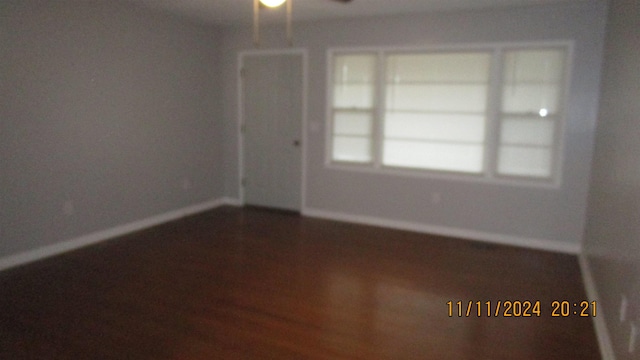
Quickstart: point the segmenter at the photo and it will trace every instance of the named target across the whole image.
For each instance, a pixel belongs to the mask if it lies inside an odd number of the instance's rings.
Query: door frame
[[[307,100],[308,78],[308,51],[304,48],[286,49],[248,50],[239,52],[237,58],[237,73],[236,75],[238,87],[237,97],[238,101],[237,133],[238,139],[238,178],[239,202],[241,206],[245,206],[245,188],[243,181],[245,174],[245,149],[244,145],[245,141],[244,136],[244,89],[242,72],[245,58],[259,56],[266,57],[283,55],[300,56],[302,63],[302,104],[301,132],[300,136],[301,142],[301,154],[300,159],[301,163],[300,186],[300,198],[299,211],[302,213],[306,206],[306,190],[307,158]]]

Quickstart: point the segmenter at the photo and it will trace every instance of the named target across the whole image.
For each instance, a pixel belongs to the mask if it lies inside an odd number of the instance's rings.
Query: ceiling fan
[[[286,35],[289,46],[292,46],[292,4],[293,0],[254,0],[253,12],[254,12],[253,22],[254,34],[254,44],[257,48],[260,44],[259,19],[260,9],[263,7],[276,8],[286,3],[287,7]],[[347,4],[353,0],[327,0],[330,1]]]

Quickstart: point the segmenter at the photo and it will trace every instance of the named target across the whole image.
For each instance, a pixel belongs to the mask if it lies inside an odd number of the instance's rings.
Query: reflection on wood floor
[[[578,302],[585,299],[576,257],[501,246],[486,246],[463,240],[314,219],[259,209],[225,207],[0,273],[0,359],[8,359],[453,359],[521,360],[534,359],[600,359],[591,317],[551,317],[551,301]],[[512,317],[465,314],[469,300],[496,303],[504,300],[541,301],[540,317]],[[448,302],[464,301],[463,316],[449,316]]]

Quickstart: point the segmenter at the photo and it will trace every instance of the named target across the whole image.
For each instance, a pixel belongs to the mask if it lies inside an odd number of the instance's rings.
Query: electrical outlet
[[[628,353],[633,354],[636,350],[638,339],[638,330],[636,324],[632,322],[631,324],[631,328],[629,338],[629,344]]]
[[[619,313],[619,317],[620,323],[622,323],[626,321],[627,317],[628,306],[628,302],[627,297],[623,294],[621,297],[621,301]]]
[[[63,212],[66,216],[70,216],[74,215],[75,211],[75,208],[73,203],[70,199],[63,204]]]

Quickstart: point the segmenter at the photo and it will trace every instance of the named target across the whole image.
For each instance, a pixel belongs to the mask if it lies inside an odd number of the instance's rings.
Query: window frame
[[[485,111],[484,115],[486,119],[485,128],[485,137],[482,144],[483,145],[482,154],[483,157],[482,168],[486,168],[487,149],[486,142],[488,132],[490,103],[489,98],[491,94],[491,76],[493,69],[493,52],[484,48],[474,49],[461,49],[457,48],[444,50],[439,48],[436,50],[430,49],[425,51],[407,50],[393,50],[381,52],[381,58],[380,69],[383,74],[382,77],[384,86],[381,87],[381,94],[380,117],[377,119],[380,125],[380,168],[412,171],[442,173],[460,174],[466,176],[482,176],[485,171],[477,172],[470,172],[450,170],[404,167],[383,164],[384,132],[387,111],[386,102],[386,87],[387,71],[388,57],[399,55],[417,55],[466,53],[489,54],[489,64],[487,84],[487,96],[485,100]]]
[[[365,55],[363,54],[375,55],[374,72],[372,81],[373,89],[372,107],[369,111],[372,117],[371,121],[370,148],[371,160],[366,162],[344,161],[337,161],[333,160],[334,131],[335,127],[334,121],[335,117],[336,109],[333,105],[334,93],[334,81],[335,75],[333,70],[335,55],[328,53],[328,63],[331,67],[327,73],[327,114],[328,118],[327,135],[328,143],[326,155],[326,160],[328,163],[341,164],[347,164],[350,166],[378,167],[378,160],[376,144],[379,136],[379,123],[380,115],[379,111],[380,105],[380,75],[378,70],[380,65],[379,60],[379,50],[365,50],[363,51],[356,51],[338,52],[342,54]],[[355,109],[342,109],[342,111],[363,112],[368,112],[364,109],[353,108]]]
[[[575,42],[566,40],[553,41],[460,44],[429,46],[391,47],[338,47],[328,48],[326,52],[326,96],[325,167],[336,171],[349,171],[406,177],[417,177],[470,182],[500,184],[532,187],[559,188],[562,183],[562,172],[564,160],[564,142],[566,127]],[[384,127],[386,107],[385,99],[387,56],[404,54],[455,53],[482,52],[491,54],[490,61],[483,156],[483,172],[475,173],[390,166],[382,164]],[[506,175],[498,173],[498,154],[500,146],[500,128],[502,121],[501,113],[505,54],[510,51],[529,50],[542,50],[544,49],[559,49],[565,51],[563,77],[559,82],[559,108],[554,126],[554,134],[551,145],[552,153],[549,177],[541,178],[528,176]],[[334,112],[333,101],[335,57],[342,55],[358,55],[369,54],[375,56],[376,62],[374,78],[373,119],[371,139],[371,162],[362,163],[333,160],[333,146]]]

